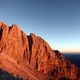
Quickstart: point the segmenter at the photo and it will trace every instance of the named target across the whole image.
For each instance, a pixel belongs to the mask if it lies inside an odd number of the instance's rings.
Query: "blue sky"
[[[62,52],[80,52],[80,0],[0,0],[0,21],[2,21],[6,23],[7,25],[11,25],[15,23],[15,24],[19,25],[22,30],[27,34],[31,34],[29,33],[32,32],[39,36],[40,36],[48,42],[53,49],[57,49],[61,51]]]

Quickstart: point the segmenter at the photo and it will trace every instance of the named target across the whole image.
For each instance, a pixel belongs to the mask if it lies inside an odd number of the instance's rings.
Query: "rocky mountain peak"
[[[62,80],[64,79],[79,80],[78,68],[73,64],[66,58],[65,58],[63,54],[62,54],[57,50],[55,50],[51,49],[48,43],[40,37],[35,35],[36,34],[30,33],[30,35],[27,35],[15,24],[11,26],[10,27],[5,24],[2,22],[0,22],[0,68],[7,71],[8,72],[13,75],[15,76],[19,75],[17,76],[24,79],[37,80],[50,80],[48,79],[55,80]]]

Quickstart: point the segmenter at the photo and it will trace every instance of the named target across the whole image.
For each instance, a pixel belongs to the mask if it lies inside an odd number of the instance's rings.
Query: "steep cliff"
[[[9,27],[5,24],[2,22],[0,22],[0,68],[4,70],[5,70],[11,74],[15,76],[17,76],[24,79],[25,80],[25,79],[34,80],[50,80],[48,79],[55,80],[66,80],[64,79],[68,80],[69,79],[74,80],[78,80],[80,79],[79,76],[79,71],[77,67],[73,64],[71,64],[71,62],[66,58],[57,50],[52,50],[46,41],[45,41],[40,37],[39,37],[32,33],[29,35],[27,35],[22,31],[20,29],[17,25],[14,24],[10,27]]]

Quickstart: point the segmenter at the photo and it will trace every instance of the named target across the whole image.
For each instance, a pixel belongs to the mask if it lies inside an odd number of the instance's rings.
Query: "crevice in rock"
[[[9,28],[9,33],[12,28],[11,25]]]
[[[33,41],[31,36],[32,35],[28,36],[27,35],[28,41],[29,44],[28,44],[30,56],[29,57],[29,64],[31,62],[31,58],[32,52],[32,47]]]
[[[27,58],[26,57],[26,53],[24,49],[23,59]]]
[[[22,42],[23,46],[25,41],[23,35],[23,31],[21,31]]]
[[[2,36],[3,30],[1,26],[0,28],[0,42],[2,38]]]
[[[24,39],[22,35],[22,43],[24,46]]]
[[[38,59],[37,57],[36,64],[36,68],[38,71]]]
[[[8,31],[8,36],[12,28],[12,26],[9,26]]]
[[[30,36],[26,36],[28,37],[29,47],[29,52],[33,51],[32,50],[32,43],[33,45],[32,37]]]

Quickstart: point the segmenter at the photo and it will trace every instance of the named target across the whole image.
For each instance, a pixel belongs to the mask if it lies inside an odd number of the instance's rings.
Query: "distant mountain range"
[[[35,35],[36,34],[31,33],[30,35],[26,35],[16,24],[11,25],[13,26],[8,26],[2,22],[0,22],[0,67],[1,71],[7,71],[10,75],[14,77],[14,79],[19,80],[21,79],[22,80],[80,80],[79,71],[79,67],[78,69],[76,65],[71,63],[66,57],[57,50],[55,50],[51,49],[47,42],[40,37]],[[8,77],[8,78],[2,80],[12,80],[12,79]],[[5,74],[3,78],[6,76]],[[17,76],[17,79],[16,78]]]
[[[68,58],[71,62],[72,63],[73,63],[78,67],[80,68],[80,53],[73,53],[75,54],[71,53],[72,54],[68,53],[70,54],[66,53],[64,54],[66,58]]]

